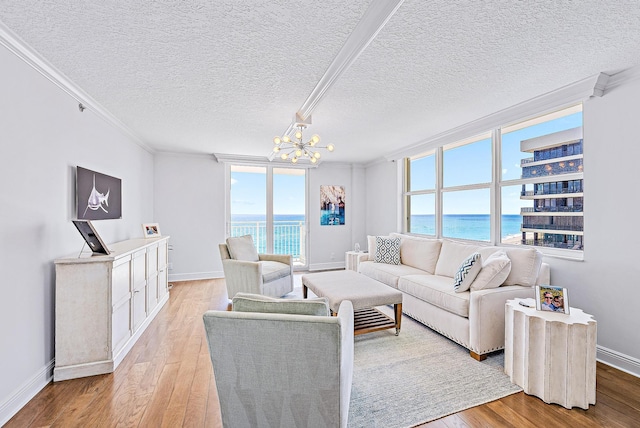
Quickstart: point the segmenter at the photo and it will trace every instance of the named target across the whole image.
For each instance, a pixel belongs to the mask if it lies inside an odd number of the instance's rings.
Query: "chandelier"
[[[280,137],[276,136],[273,140],[275,145],[273,149],[274,155],[279,153],[282,160],[289,160],[295,164],[301,159],[306,159],[314,164],[320,159],[321,153],[315,149],[325,149],[331,152],[335,149],[332,143],[325,146],[320,146],[316,145],[320,142],[320,137],[315,133],[308,142],[303,142],[303,131],[306,127],[306,124],[298,123],[296,125],[298,129],[294,135],[295,140],[293,140],[287,135]]]

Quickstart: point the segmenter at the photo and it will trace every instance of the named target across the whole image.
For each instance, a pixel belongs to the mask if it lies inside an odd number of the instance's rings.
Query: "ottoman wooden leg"
[[[394,305],[395,320],[396,328],[396,336],[398,336],[401,328],[402,310],[402,303],[400,303]]]
[[[303,298],[305,299],[307,298],[308,290],[306,285],[304,283],[302,287],[303,294]]]

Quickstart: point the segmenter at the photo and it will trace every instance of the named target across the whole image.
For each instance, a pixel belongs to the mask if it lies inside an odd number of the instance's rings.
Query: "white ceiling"
[[[158,151],[269,156],[273,137],[285,131],[371,3],[382,0],[219,0],[97,1],[49,0],[0,0],[0,22],[132,131],[145,144]],[[313,123],[308,132],[320,134],[324,143],[335,143],[336,151],[323,157],[325,161],[367,163],[445,131],[600,72],[612,74],[640,64],[640,5],[639,1],[563,0],[533,1],[488,0],[484,1],[405,0],[373,41],[333,85],[312,113]]]

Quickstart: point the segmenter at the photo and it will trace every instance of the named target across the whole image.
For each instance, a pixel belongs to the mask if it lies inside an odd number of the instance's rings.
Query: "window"
[[[306,266],[307,261],[306,230],[306,170],[299,168],[282,168],[270,166],[230,165],[229,170],[230,178],[228,232],[229,236],[251,235],[259,253],[292,254],[296,268]]]
[[[526,245],[573,250],[583,250],[583,165],[582,104],[496,129],[485,134],[439,147],[431,152],[405,160],[406,182],[404,197],[406,212],[406,231],[412,233],[516,245]]]
[[[502,243],[530,245],[545,247],[578,250],[583,249],[583,228],[582,195],[583,167],[582,110],[581,105],[505,127],[501,131],[502,177],[500,184],[503,189],[501,211],[515,213],[519,210],[521,227],[518,236],[513,235],[503,236]],[[523,189],[519,197],[515,197],[515,192],[507,192],[503,190],[519,186]],[[528,191],[535,188],[535,192]]]
[[[406,212],[409,213],[406,220],[406,230],[412,233],[427,235],[436,235],[435,196],[436,180],[435,157],[435,153],[432,152],[405,162],[405,169],[413,172],[407,175],[407,185]]]

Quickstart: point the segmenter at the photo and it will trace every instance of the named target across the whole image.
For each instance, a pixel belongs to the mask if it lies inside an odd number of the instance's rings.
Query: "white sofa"
[[[542,262],[542,254],[533,247],[501,247],[469,244],[447,239],[438,240],[393,233],[385,238],[399,238],[400,265],[375,262],[376,237],[369,237],[369,252],[359,255],[358,271],[402,292],[404,313],[470,350],[471,356],[482,361],[487,354],[504,348],[505,318],[505,302],[510,299],[534,297],[534,285],[550,283],[550,266]],[[462,291],[454,289],[454,277],[464,261],[475,253],[477,263],[473,273],[463,282],[470,290]]]

